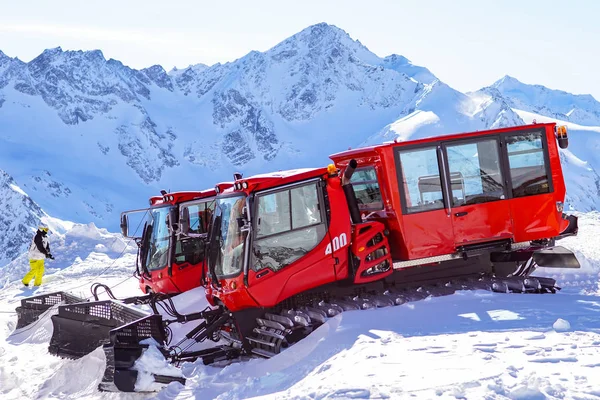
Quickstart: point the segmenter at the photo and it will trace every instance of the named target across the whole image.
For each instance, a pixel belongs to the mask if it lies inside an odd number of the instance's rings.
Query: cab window
[[[214,210],[215,202],[214,200],[207,202],[202,202],[194,204],[187,205],[181,208],[187,208],[189,213],[190,223],[190,233],[202,234],[208,232],[209,225],[212,219],[212,214]]]
[[[550,181],[547,169],[542,131],[506,136],[506,142],[512,186],[512,193],[513,197],[522,197],[550,192]]]
[[[400,189],[404,195],[405,207],[408,214],[412,213],[442,209],[444,208],[444,197],[440,177],[440,171],[436,148],[433,147],[419,149],[398,151],[398,155],[400,167]]]
[[[475,204],[504,199],[504,190],[500,162],[499,145],[497,139],[484,139],[468,143],[452,144],[446,147],[452,192],[453,206],[459,206]]]
[[[292,263],[310,251],[325,238],[326,229],[323,219],[320,205],[319,190],[316,180],[306,184],[288,189],[258,195],[256,200],[255,233],[252,256],[252,269],[256,271],[266,268],[276,271]]]
[[[360,211],[361,210],[381,210],[383,206],[380,190],[375,169],[374,167],[364,167],[356,170],[352,176],[351,180]]]
[[[179,264],[187,262],[194,265],[203,261],[205,257],[205,250],[204,241],[196,237],[177,236],[175,243],[175,251],[174,258],[175,262]],[[206,234],[209,230],[209,225],[212,219],[215,204],[214,200],[181,206],[180,213],[184,208],[188,209],[190,221],[190,228],[189,232],[195,234]]]

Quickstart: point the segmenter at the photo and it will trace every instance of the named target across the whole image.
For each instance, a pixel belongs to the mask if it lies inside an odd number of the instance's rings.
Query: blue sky
[[[176,2],[127,0],[79,1],[74,0],[32,1],[2,1],[0,8],[0,51],[28,62],[46,48],[60,46],[64,49],[101,49],[106,57],[118,59],[136,69],[160,63],[166,70],[198,63],[210,64],[231,61],[253,50],[263,51],[312,24],[326,22],[340,27],[381,57],[394,53],[404,55],[416,64],[427,67],[444,82],[461,91],[475,90],[488,85],[507,74],[527,83],[534,83],[575,93],[590,93],[600,101],[600,74],[597,67],[600,63],[600,1],[508,0],[503,1],[465,0],[412,1],[356,0],[336,1],[321,0],[285,1],[281,0],[229,1],[180,0]]]

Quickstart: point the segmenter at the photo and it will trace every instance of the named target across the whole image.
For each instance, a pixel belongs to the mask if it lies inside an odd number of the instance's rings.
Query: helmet
[[[40,224],[38,227],[38,230],[42,231],[46,233],[48,232],[49,228],[48,226],[44,224]]]

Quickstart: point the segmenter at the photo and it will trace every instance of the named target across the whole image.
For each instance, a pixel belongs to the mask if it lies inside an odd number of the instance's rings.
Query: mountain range
[[[210,66],[199,64],[167,72],[159,64],[138,71],[114,59],[106,59],[100,51],[64,51],[60,48],[48,49],[28,63],[0,52],[0,171],[0,232],[9,232],[0,244],[12,249],[0,255],[0,261],[14,258],[30,239],[30,230],[44,215],[116,230],[120,211],[146,207],[148,198],[162,190],[191,190],[212,187],[216,182],[230,180],[234,171],[248,175],[273,170],[327,165],[329,154],[357,146],[457,132],[521,125],[534,121],[554,121],[569,125],[570,148],[561,152],[568,191],[568,207],[581,211],[597,210],[600,203],[600,157],[596,157],[600,144],[600,103],[589,95],[577,95],[521,82],[509,76],[475,92],[462,93],[441,82],[429,69],[415,65],[401,55],[379,57],[338,27],[322,23],[307,28],[264,52],[253,51],[238,60]]]

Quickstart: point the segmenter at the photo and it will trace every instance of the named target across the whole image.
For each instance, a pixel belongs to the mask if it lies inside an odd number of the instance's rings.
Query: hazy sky
[[[507,74],[527,83],[535,83],[576,93],[590,93],[600,101],[600,1],[508,0],[441,0],[435,1],[349,0],[339,1],[317,0],[287,1],[283,0],[225,1],[182,0],[178,1],[126,0],[78,1],[74,0],[30,1],[0,0],[0,51],[28,62],[45,49],[60,46],[64,49],[101,49],[106,58],[115,58],[136,69],[160,63],[166,70],[198,63],[210,64],[231,61],[253,50],[264,51],[313,23],[326,22],[343,29],[381,57],[394,53],[406,56],[415,64],[425,66],[443,81],[461,91],[475,90],[488,85]]]

